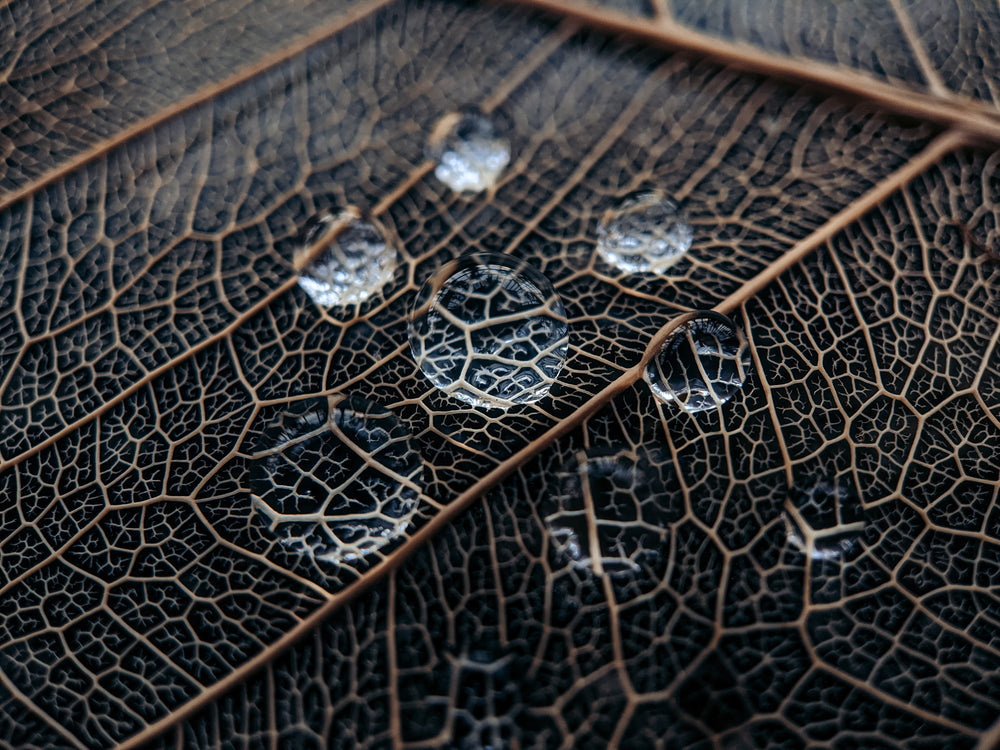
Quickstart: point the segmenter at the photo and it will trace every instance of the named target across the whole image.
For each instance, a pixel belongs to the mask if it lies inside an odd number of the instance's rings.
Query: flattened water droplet
[[[417,507],[423,468],[421,457],[411,445],[408,429],[388,410],[361,397],[336,395],[292,403],[281,415],[278,421],[263,433],[254,454],[249,479],[254,505],[267,525],[284,546],[330,563],[350,563],[374,551],[403,535]]]
[[[447,264],[421,287],[409,320],[409,340],[414,361],[431,382],[445,392],[478,407],[502,408],[538,401],[547,394],[563,366],[568,351],[568,325],[563,304],[547,278],[525,262],[504,255],[473,254]]]
[[[593,449],[577,454],[575,461],[559,471],[556,495],[542,502],[543,519],[558,552],[568,558],[574,566],[613,576],[638,573],[644,566],[653,568],[662,555],[662,548],[670,525],[683,515],[683,509],[671,500],[678,494],[669,492],[664,471],[673,464],[669,457],[656,454],[652,456],[645,450],[616,452],[605,449]]]
[[[500,135],[494,122],[481,113],[468,111],[446,115],[437,125],[428,141],[427,157],[436,163],[435,176],[455,192],[480,192],[494,185],[500,174],[510,161],[511,151],[509,140]]]
[[[665,402],[675,402],[689,412],[700,412],[720,406],[732,397],[743,385],[750,365],[750,354],[746,338],[730,319],[715,312],[703,312],[677,328],[664,343],[660,351],[648,364],[645,371],[645,378],[655,396]]]
[[[387,241],[385,229],[372,218],[364,219],[357,209],[347,209],[338,213],[325,212],[311,220],[303,236],[303,252],[321,243],[327,243],[325,249],[300,273],[299,285],[319,306],[330,307],[360,303],[380,290],[392,280],[398,262],[396,249]]]
[[[789,543],[817,560],[835,560],[852,557],[860,548],[860,540],[865,528],[864,510],[853,484],[848,479],[823,480],[805,488],[796,488],[791,491],[784,505],[783,514]]]
[[[629,273],[661,273],[674,264],[690,249],[693,237],[692,229],[684,213],[659,190],[633,194],[626,198],[615,208],[606,212],[597,226],[597,250],[606,261]]]

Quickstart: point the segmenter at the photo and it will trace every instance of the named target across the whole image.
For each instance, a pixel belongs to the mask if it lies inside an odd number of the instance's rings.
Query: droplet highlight
[[[612,576],[634,575],[645,568],[654,568],[660,560],[670,525],[683,516],[683,509],[676,501],[678,493],[669,492],[667,468],[673,465],[668,456],[632,450],[592,449],[578,452],[573,461],[559,471],[555,496],[544,500],[542,506],[543,520],[557,552],[578,568]]]
[[[456,192],[480,192],[488,189],[494,185],[511,158],[511,149],[509,140],[498,133],[494,122],[479,112],[466,111],[447,115],[436,126],[428,142],[427,157],[436,163],[434,175],[443,183]]]
[[[676,263],[691,248],[693,237],[692,228],[684,212],[659,190],[633,194],[626,198],[615,208],[606,212],[597,226],[597,250],[604,260],[628,273],[662,273]]]
[[[414,361],[427,378],[441,390],[476,407],[501,408],[536,402],[547,395],[563,366],[568,352],[568,325],[564,305],[547,278],[525,262],[504,255],[474,254],[449,263],[423,285],[412,309],[409,322],[409,340]]]
[[[321,243],[326,247],[300,272],[299,285],[318,305],[329,308],[360,303],[377,293],[391,281],[398,264],[398,252],[387,239],[387,233],[379,223],[371,218],[363,218],[358,209],[346,209],[337,213],[325,212],[312,219],[303,234],[302,252],[310,251]]]
[[[260,438],[250,469],[249,484],[256,510],[269,529],[284,547],[321,561],[337,564],[354,562],[402,536],[415,513],[422,485],[423,461],[412,445],[407,427],[388,410],[361,397],[336,395],[291,403]]]
[[[782,513],[789,544],[816,560],[839,560],[852,557],[861,549],[861,538],[866,527],[864,510],[853,484],[847,479],[821,480],[809,487],[793,489],[785,501]]]
[[[741,330],[728,317],[712,312],[703,312],[677,328],[664,343],[660,351],[648,364],[645,371],[645,378],[655,396],[664,402],[676,404],[692,414],[720,407],[742,388],[751,364],[748,344]]]

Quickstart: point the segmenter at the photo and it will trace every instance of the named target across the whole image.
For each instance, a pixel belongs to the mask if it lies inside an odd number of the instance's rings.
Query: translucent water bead
[[[605,213],[597,227],[597,250],[605,261],[628,273],[661,273],[678,261],[691,247],[693,235],[691,226],[676,204],[659,191],[635,193],[626,198],[615,208]]]
[[[660,351],[648,364],[645,371],[645,378],[655,396],[664,402],[676,404],[689,412],[700,412],[721,406],[742,388],[749,370],[750,354],[747,342],[743,334],[729,318],[715,312],[703,312],[676,329],[664,343]]]
[[[319,306],[332,307],[360,303],[379,291],[392,280],[398,261],[396,249],[389,242],[384,228],[372,218],[363,218],[357,209],[346,209],[337,213],[325,212],[312,219],[303,235],[302,252],[309,251],[322,243],[325,249],[300,272],[299,285]]]
[[[499,135],[493,121],[478,112],[467,112],[447,114],[436,126],[428,142],[427,157],[436,163],[435,177],[456,192],[480,192],[493,186],[501,173],[510,161],[511,151],[509,140]]]
[[[348,563],[362,558],[403,535],[417,507],[422,482],[423,462],[418,452],[413,448],[407,427],[388,410],[361,397],[337,395],[291,403],[276,422],[262,434],[251,464],[249,483],[255,508],[280,543],[289,549],[329,563]]]
[[[784,504],[783,515],[788,540],[790,544],[817,560],[832,560],[849,559],[859,551],[866,524],[864,510],[853,484],[843,477],[818,481],[804,487],[797,487],[791,490]]]
[[[423,285],[411,312],[409,327],[410,350],[419,368],[433,384],[445,392],[475,406],[503,408],[537,401],[547,394],[563,366],[568,352],[568,326],[564,306],[548,279],[526,263],[505,255],[473,254],[447,264]]]

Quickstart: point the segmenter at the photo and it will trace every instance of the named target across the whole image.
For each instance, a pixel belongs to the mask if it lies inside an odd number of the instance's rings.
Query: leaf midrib
[[[342,591],[332,594],[327,601],[262,652],[205,690],[197,697],[120,745],[118,750],[130,750],[157,736],[240,683],[251,673],[265,666],[334,613],[354,600],[395,570],[418,549],[469,509],[474,502],[509,476],[543,448],[570,434],[614,398],[642,379],[645,366],[657,353],[669,335],[693,315],[689,313],[675,317],[652,336],[640,360],[567,418],[557,423],[493,469],[461,493],[428,522],[409,537],[386,559],[372,567],[362,578]],[[715,311],[730,314],[752,298],[780,274],[799,263],[815,250],[823,246],[832,235],[877,205],[950,152],[967,144],[967,135],[952,129],[939,136],[906,164],[830,219],[820,228],[799,242],[764,270],[715,307]]]
[[[640,22],[621,13],[578,6],[568,7],[557,0],[511,0],[511,2],[560,14],[603,31],[635,37],[647,42],[701,55],[735,67],[788,80],[803,81],[872,101],[892,112],[923,117],[952,126],[913,159],[835,215],[715,307],[718,312],[733,313],[775,279],[951,151],[974,142],[1000,143],[1000,116],[971,100],[906,92],[856,72],[846,73],[829,65],[782,58],[743,44],[726,42],[661,19],[656,25]],[[123,749],[136,747],[186,718],[245,679],[247,675],[270,662],[318,624],[398,568],[415,551],[543,447],[573,431],[617,395],[641,379],[643,368],[669,334],[687,318],[680,315],[658,331],[650,340],[642,359],[572,415],[554,426],[469,487],[390,556],[353,585],[338,593],[262,652],[163,719],[151,725],[119,746]],[[208,87],[115,135],[0,200],[0,209],[7,208],[129,140],[285,62],[394,1],[368,0],[295,42],[226,79]],[[152,371],[103,407],[0,466],[0,470],[8,469],[88,423],[181,362],[221,340],[297,284],[294,277],[280,285],[218,333],[189,349],[181,356]],[[379,205],[382,210],[429,171],[425,163]],[[492,108],[520,83],[509,78],[487,100]],[[550,53],[550,49],[520,69],[525,77]],[[1000,736],[1000,726],[982,737]]]

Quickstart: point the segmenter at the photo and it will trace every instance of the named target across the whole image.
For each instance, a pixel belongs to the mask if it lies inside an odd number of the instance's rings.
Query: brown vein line
[[[154,723],[121,744],[118,750],[129,750],[137,747],[189,717],[203,705],[219,697],[246,679],[247,675],[262,667],[291,646],[334,612],[368,590],[375,582],[392,573],[415,551],[462,514],[485,492],[518,468],[544,446],[571,432],[584,420],[641,377],[644,365],[678,323],[671,321],[653,339],[653,343],[642,360],[609,385],[567,419],[557,424],[496,467],[463,492],[425,525],[414,533],[388,558],[374,566],[365,577],[346,589],[335,594],[324,604],[274,642],[268,650],[259,654],[208,688],[198,697],[178,708],[169,716]]]
[[[390,707],[389,717],[391,740],[393,750],[399,750],[403,747],[401,719],[400,713],[401,707],[398,689],[398,664],[396,650],[395,625],[396,621],[396,575],[390,575],[388,581],[387,621],[386,634],[387,642],[386,646],[388,666],[388,687]]]
[[[751,355],[758,378],[763,386],[762,390],[764,394],[772,424],[774,428],[783,460],[786,480],[789,487],[793,487],[792,461],[774,402],[773,389],[768,385],[760,355],[754,343],[753,334],[753,328],[750,324],[749,317],[744,306],[743,311],[743,324],[746,334]]]
[[[0,211],[21,200],[135,137],[177,116],[265,73],[270,69],[290,60],[395,1],[391,0],[365,0],[358,5],[300,37],[285,47],[267,55],[236,73],[221,80],[203,87],[193,94],[165,107],[154,115],[144,118],[86,150],[48,172],[0,197]]]
[[[932,63],[923,44],[912,23],[911,19],[901,5],[899,0],[889,0],[889,4],[894,12],[906,39],[928,83],[929,89],[936,95],[942,98],[949,98],[953,96],[952,92],[945,86],[937,70]]]
[[[182,354],[159,367],[147,372],[143,377],[84,417],[68,425],[44,440],[13,457],[0,462],[0,473],[7,470],[45,449],[104,414],[181,363],[191,358],[203,350],[230,337],[242,325],[264,310],[277,299],[298,285],[298,276],[293,276],[266,294],[257,302],[235,318],[225,327],[192,346]],[[433,163],[424,162],[419,165],[372,209],[372,214],[377,216],[385,212],[392,204],[423,179],[433,170]],[[498,89],[511,93],[516,86],[507,86],[509,79],[521,83],[548,57],[529,55],[509,73],[505,79],[497,84]],[[575,23],[566,22],[560,25],[551,35],[540,42],[548,51],[548,56],[575,32]],[[320,241],[293,261],[295,270],[300,271],[314,258],[323,252],[326,246],[325,241]],[[492,95],[485,100],[495,107],[500,102]],[[392,0],[376,0],[378,4]]]
[[[501,565],[495,551],[499,548],[498,538],[492,515],[487,509],[485,516],[485,525],[492,555],[491,571],[493,576],[494,585],[496,589],[498,602],[497,624],[502,645],[508,645],[508,633],[507,610],[508,604],[501,573]]]
[[[266,649],[205,690],[201,695],[178,708],[169,716],[150,725],[119,746],[119,750],[131,750],[188,718],[202,706],[221,696],[290,647],[333,613],[358,597],[379,581],[399,568],[410,555],[465,512],[485,493],[515,471],[544,447],[569,434],[619,394],[642,378],[646,365],[659,350],[669,335],[689,318],[681,314],[666,324],[652,337],[640,361],[624,372],[566,419],[557,423],[493,469],[464,491],[411,536],[388,558],[374,566],[366,576],[353,585],[335,594]],[[964,144],[967,138],[961,133],[950,131],[935,139],[917,157],[881,182],[853,205],[835,215],[822,227],[792,247],[787,253],[717,306],[715,310],[727,312],[739,307],[778,277],[779,273],[793,266],[839,231],[950,151]]]
[[[50,715],[42,710],[13,683],[9,679],[4,671],[0,669],[0,684],[10,693],[13,698],[45,721],[45,725],[54,730],[73,747],[86,750],[86,746],[76,737],[59,724],[48,721]]]
[[[570,4],[557,0],[493,0],[501,3],[540,10],[562,17],[575,19],[583,25],[609,33],[622,35],[655,45],[690,52],[739,69],[792,81],[814,85],[871,101],[892,112],[943,124],[965,132],[977,139],[993,144],[1000,143],[1000,114],[978,101],[952,94],[946,99],[924,93],[917,89],[907,89],[880,81],[855,71],[845,71],[829,64],[801,58],[784,57],[764,51],[748,43],[735,42],[703,34],[682,26],[673,20],[636,18],[621,12],[580,4]]]
[[[976,750],[1000,750],[1000,718],[998,721],[985,731],[976,747]]]
[[[578,31],[578,24],[571,21],[564,21],[557,29],[534,48],[504,81],[499,83],[493,93],[479,104],[484,113],[489,114],[508,98],[532,74],[566,41]]]
[[[876,689],[869,683],[821,659],[817,659],[817,668],[828,673],[845,682],[863,694],[872,695],[877,699],[905,713],[916,716],[930,723],[952,730],[958,734],[967,736],[975,731],[968,726],[952,719],[915,706],[912,702],[898,698],[890,694]]]
[[[15,79],[11,79],[9,73],[3,80],[7,83],[50,71],[73,61],[77,61],[94,51],[100,49],[102,43],[128,26],[132,25],[141,16],[154,10],[161,3],[154,1],[147,5],[126,6],[129,14],[124,18],[116,21],[114,25],[95,25],[99,33],[94,36],[87,36],[83,44],[73,47],[71,52],[58,56],[47,57],[42,61],[18,70],[13,68],[9,71],[19,73]],[[32,38],[33,43],[46,36],[56,27],[47,26]],[[64,92],[58,91],[54,99],[46,100],[46,105],[64,96]],[[73,22],[88,9],[84,6],[79,13],[73,11]],[[59,24],[60,26],[70,19],[64,19]]]
[[[854,222],[941,159],[945,155],[967,144],[967,135],[957,130],[950,130],[935,138],[923,151],[869,191],[833,216],[818,229],[798,242],[788,251],[772,263],[761,273],[749,280],[714,308],[718,312],[729,314],[755,295],[825,242]]]

